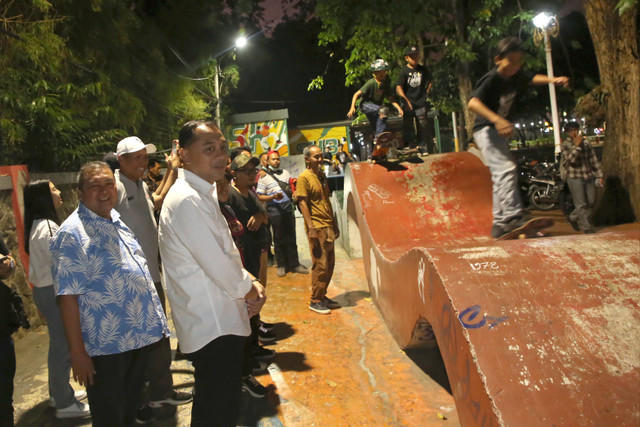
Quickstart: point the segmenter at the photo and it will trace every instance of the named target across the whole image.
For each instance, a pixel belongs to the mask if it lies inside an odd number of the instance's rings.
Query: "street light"
[[[220,120],[221,115],[220,112],[221,103],[219,82],[220,68],[219,64],[222,57],[236,49],[240,49],[244,47],[247,43],[247,38],[243,36],[239,36],[235,41],[235,45],[227,49],[219,54],[215,56],[216,61],[215,68],[215,72],[214,85],[216,100],[216,110],[215,121],[219,129],[221,125]]]
[[[546,54],[547,73],[550,80],[554,78],[550,41],[549,40],[550,36],[557,37],[559,32],[559,24],[555,16],[543,12],[533,17],[533,23],[536,28],[534,34],[534,39],[537,45],[543,40]],[[555,87],[554,83],[550,82],[549,88],[553,127],[554,131],[555,154],[559,155],[561,151],[561,142],[557,104]]]

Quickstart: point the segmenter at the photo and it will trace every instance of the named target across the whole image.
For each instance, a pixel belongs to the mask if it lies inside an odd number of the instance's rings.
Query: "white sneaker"
[[[56,410],[56,418],[67,418],[86,417],[90,415],[90,410],[89,405],[79,402],[74,402],[73,404],[66,408]]]
[[[79,401],[83,400],[87,398],[87,394],[85,390],[78,390],[74,392],[74,396],[77,401]],[[50,397],[49,401],[49,405],[50,407],[54,408],[56,407],[56,403],[54,397]]]

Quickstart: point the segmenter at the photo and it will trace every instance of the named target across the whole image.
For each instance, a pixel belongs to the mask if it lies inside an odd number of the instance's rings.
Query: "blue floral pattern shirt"
[[[167,321],[151,277],[143,251],[131,230],[121,220],[117,211],[111,210],[111,220],[100,217],[80,203],[78,207],[68,218],[53,237],[50,246],[54,284],[57,295],[78,295],[81,329],[86,351],[90,357],[121,353],[149,345],[169,335]]]

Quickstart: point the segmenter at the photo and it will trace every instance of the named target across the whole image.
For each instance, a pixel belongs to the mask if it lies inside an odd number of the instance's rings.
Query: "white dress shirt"
[[[45,287],[53,285],[52,270],[52,261],[49,249],[49,244],[53,236],[59,227],[56,223],[50,220],[42,219],[37,219],[33,222],[29,240],[29,281],[36,287]]]
[[[234,243],[226,221],[219,208],[215,186],[187,170],[178,169],[178,178],[165,197],[159,221],[159,240],[165,283],[181,351],[191,353],[200,349],[218,337],[226,335],[248,336],[250,332],[249,319],[244,298],[252,286],[252,278],[242,266],[240,255]]]

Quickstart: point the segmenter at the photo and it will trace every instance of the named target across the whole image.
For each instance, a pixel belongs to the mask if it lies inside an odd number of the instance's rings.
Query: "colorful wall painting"
[[[229,145],[230,149],[240,146],[248,146],[255,157],[263,153],[272,150],[279,152],[280,156],[285,156],[289,155],[289,140],[287,128],[287,119],[233,125],[229,132]]]
[[[338,148],[342,143],[344,151],[349,151],[349,139],[347,126],[337,126],[335,127],[323,127],[304,129],[291,129],[289,136],[289,148],[292,155],[297,154],[303,154],[304,147],[311,144],[317,145],[324,151],[325,147],[329,147],[333,156],[338,152]]]

